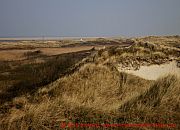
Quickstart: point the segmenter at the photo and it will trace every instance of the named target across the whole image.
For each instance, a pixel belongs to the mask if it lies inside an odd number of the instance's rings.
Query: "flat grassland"
[[[130,70],[134,71],[138,70],[143,66],[160,65],[173,62],[177,64],[177,69],[180,69],[180,36],[163,36],[161,37],[153,36],[138,38],[90,38],[78,39],[50,40],[40,40],[4,39],[0,39],[0,129],[5,130],[41,130],[62,129],[61,123],[70,124],[68,123],[95,124],[151,124],[151,126],[105,127],[98,128],[92,127],[77,127],[70,125],[76,129],[151,129],[180,129],[180,79],[178,75],[164,75],[154,80],[150,80],[140,77],[135,74],[127,73],[123,70]],[[153,126],[152,124],[158,124]]]

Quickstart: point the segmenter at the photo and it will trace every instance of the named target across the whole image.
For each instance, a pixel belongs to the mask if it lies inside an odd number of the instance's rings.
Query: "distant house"
[[[80,41],[83,42],[84,41],[81,37]]]

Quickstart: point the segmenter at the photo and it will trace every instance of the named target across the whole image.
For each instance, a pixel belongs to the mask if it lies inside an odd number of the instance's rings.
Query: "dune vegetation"
[[[140,41],[134,40],[132,45],[127,47],[117,46],[108,47],[97,51],[91,51],[91,55],[84,58],[73,59],[73,63],[66,59],[67,57],[72,59],[75,55],[71,55],[63,58],[57,57],[50,62],[39,64],[39,66],[33,66],[32,71],[37,67],[42,74],[33,79],[34,82],[27,91],[34,90],[30,92],[14,91],[21,94],[11,96],[11,101],[5,96],[0,107],[0,129],[19,130],[38,130],[63,129],[60,123],[64,122],[67,126],[69,123],[102,124],[169,124],[164,127],[155,126],[127,127],[102,127],[98,128],[94,127],[85,128],[80,126],[73,129],[142,129],[146,130],[157,129],[179,129],[180,119],[180,77],[173,75],[166,75],[161,77],[156,80],[147,80],[137,76],[118,71],[118,67],[136,69],[141,65],[162,64],[174,60],[178,60],[180,55],[180,51],[178,48],[160,44],[148,42],[148,43]],[[0,91],[1,100],[3,98],[2,94],[7,95],[9,91],[6,89]],[[48,82],[37,87],[31,88],[44,80]],[[42,75],[47,76],[48,78],[41,79]],[[14,71],[19,71],[23,68],[18,69],[17,67]],[[57,72],[60,72],[54,78],[53,76]],[[31,82],[31,78],[28,82],[22,82],[24,84]],[[52,69],[48,67],[53,67],[52,71],[45,71]],[[27,70],[28,67],[22,70]]]

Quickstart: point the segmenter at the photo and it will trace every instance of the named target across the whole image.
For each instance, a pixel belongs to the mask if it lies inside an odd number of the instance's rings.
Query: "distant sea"
[[[0,37],[0,40],[57,40],[72,39],[80,39],[83,38],[81,39],[86,38],[84,39],[89,38],[100,38],[98,37]],[[103,38],[102,36],[101,38]]]

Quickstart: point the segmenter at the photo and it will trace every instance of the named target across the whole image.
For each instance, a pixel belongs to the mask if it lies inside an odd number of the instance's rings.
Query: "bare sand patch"
[[[139,70],[122,70],[118,69],[121,71],[131,74],[141,77],[145,79],[151,80],[155,80],[159,78],[160,77],[170,74],[177,75],[179,78],[180,76],[180,69],[177,65],[177,62],[176,61],[172,61],[172,62],[160,65],[156,65],[144,66],[140,66]]]
[[[67,53],[82,51],[89,50],[93,48],[94,46],[80,46],[78,47],[73,47],[57,48],[44,48],[28,49],[16,49],[4,50],[0,50],[0,60],[7,61],[23,60],[27,58],[26,57],[24,54],[28,52],[34,52],[39,50],[42,54],[50,56],[55,55]],[[95,48],[97,49],[101,49],[105,46],[95,46]]]
[[[38,48],[43,54],[48,55],[56,55],[66,53],[76,52],[85,50],[89,50],[93,47],[91,46],[82,46],[80,47],[74,47],[60,48]]]

